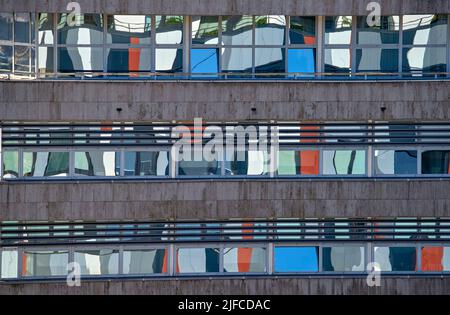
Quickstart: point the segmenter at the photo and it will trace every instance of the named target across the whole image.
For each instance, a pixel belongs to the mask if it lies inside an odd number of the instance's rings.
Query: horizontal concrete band
[[[277,0],[146,0],[76,0],[80,3],[82,12],[93,13],[134,14],[141,14],[145,13],[158,14],[215,15],[251,14],[259,14],[263,15],[271,14],[306,15],[366,15],[368,0]],[[450,0],[377,0],[382,9],[382,14],[444,13],[450,13]],[[54,0],[0,0],[1,11],[11,11],[65,12],[68,1]]]
[[[94,294],[98,295],[109,294],[115,294],[119,295],[126,294],[144,295],[155,294],[184,294],[189,295],[208,294],[225,295],[234,295],[249,294],[254,295],[307,294],[325,294],[329,295],[362,294],[450,294],[450,278],[416,278],[394,277],[381,277],[380,287],[368,287],[365,278],[284,278],[276,279],[272,278],[258,279],[207,279],[180,280],[110,281],[82,281],[81,287],[68,287],[65,282],[51,283],[32,283],[0,284],[0,294],[57,294]]]
[[[368,181],[360,180],[338,181],[279,181],[189,181],[153,182],[45,183],[8,183],[0,183],[0,220],[42,220],[46,221],[63,220],[152,220],[175,219],[217,219],[240,218],[281,218],[374,217],[450,217],[450,181],[429,180],[407,181]]]
[[[84,121],[88,120],[103,121],[113,120],[122,121],[154,121],[191,120],[196,117],[212,120],[249,120],[253,119],[304,120],[402,120],[444,120],[450,118],[450,81],[400,82],[132,82],[98,82],[64,81],[16,82],[0,81],[0,120],[45,121]]]

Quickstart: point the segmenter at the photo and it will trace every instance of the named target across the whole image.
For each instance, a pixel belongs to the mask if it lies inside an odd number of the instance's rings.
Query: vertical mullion
[[[351,36],[350,51],[350,68],[351,66],[350,76],[357,73],[356,68],[356,50],[357,30],[357,16],[352,16]]]
[[[398,57],[398,69],[400,79],[402,77],[403,69],[403,15],[400,15],[399,18],[399,45],[398,50],[399,48]]]
[[[57,34],[58,28],[58,15],[61,13],[50,13],[53,17],[53,30],[54,34],[53,45],[54,49],[53,58],[53,74],[56,79],[58,76],[58,61],[59,57],[58,46],[58,32]]]
[[[107,48],[106,50],[107,42],[107,23],[108,17],[107,19],[107,14],[103,14],[103,42],[102,47],[103,47],[102,51],[103,61],[103,73],[106,73],[107,71]]]
[[[218,57],[218,72],[221,73],[223,68],[222,65],[222,29],[222,16],[218,16]],[[222,75],[218,75],[219,80],[220,79]]]
[[[323,16],[318,16],[316,19],[316,36],[317,40],[316,57],[316,72],[321,73],[324,71],[324,45],[325,29],[324,25],[325,21],[325,17]]]
[[[191,76],[190,59],[191,39],[192,41],[191,28],[191,21],[190,16],[186,15],[183,18],[183,46],[182,44],[183,53],[182,51],[183,57],[183,72],[188,79]]]
[[[39,76],[39,51],[39,33],[38,29],[39,13],[35,13],[34,16],[34,37],[35,41],[34,45],[32,44],[35,48],[35,56],[34,61],[35,73],[35,77],[38,78]]]
[[[285,63],[285,71],[284,71],[287,75],[289,72],[289,57],[288,53],[289,45],[289,40],[290,22],[290,16],[285,15],[285,32],[284,45]]]
[[[11,55],[12,64],[11,73],[14,74],[15,74],[15,48],[16,44],[15,27],[16,13],[12,13],[12,57]]]
[[[252,76],[250,77],[254,78],[256,77],[255,74],[256,73],[255,66],[256,62],[255,64],[256,52],[255,53],[256,36],[255,21],[255,17],[253,14],[252,19]]]
[[[447,18],[447,54],[447,77],[449,77],[450,75],[450,15],[448,15]]]

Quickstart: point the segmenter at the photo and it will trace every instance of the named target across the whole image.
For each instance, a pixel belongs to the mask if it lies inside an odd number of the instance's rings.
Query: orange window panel
[[[129,69],[128,69],[130,72],[135,71],[139,71],[140,59],[140,48],[130,48],[128,54],[129,52]],[[131,44],[135,44],[135,45],[139,44],[139,38],[131,38],[130,41]],[[131,76],[135,77],[139,75],[135,74],[131,74]]]
[[[316,37],[314,36],[304,36],[304,40],[305,44],[311,45],[315,44],[316,41]]]
[[[319,151],[315,151],[309,150],[311,151],[300,151],[300,174],[305,175],[319,175]],[[318,126],[304,126],[300,128],[303,130],[318,130],[321,128]],[[300,142],[305,143],[317,143],[319,139],[301,139]],[[319,136],[320,133],[308,132],[306,133],[300,133],[300,136]]]
[[[423,246],[422,251],[421,264],[422,262],[421,269],[423,271],[442,271],[443,269],[442,262],[444,250],[443,247],[424,247]]]

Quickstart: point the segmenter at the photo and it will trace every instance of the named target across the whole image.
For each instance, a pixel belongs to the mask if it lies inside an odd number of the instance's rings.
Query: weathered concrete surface
[[[68,287],[65,282],[59,283],[36,283],[0,284],[0,294],[42,294],[54,294],[58,295],[77,294],[113,294],[117,295],[130,294],[142,295],[159,294],[172,294],[199,295],[209,294],[226,295],[237,295],[244,294],[257,295],[306,294],[320,294],[333,295],[356,294],[360,295],[373,294],[433,294],[450,294],[450,278],[405,278],[381,277],[381,287],[368,287],[365,278],[309,278],[275,278],[254,279],[250,278],[242,279],[216,279],[166,280],[150,280],[134,281],[130,280],[100,281],[82,281],[81,287]]]
[[[0,184],[0,220],[118,220],[201,219],[311,217],[384,217],[411,216],[450,217],[450,181],[429,180],[409,181],[366,181],[362,180],[328,181],[288,181],[284,180],[266,181],[216,181],[129,182],[71,183],[34,183]]]
[[[365,0],[274,0],[78,0],[81,6],[82,12],[93,13],[138,14],[146,13],[151,14],[221,15],[246,14],[262,14],[317,15],[367,15],[366,7],[369,1]],[[450,13],[450,0],[376,0],[380,3],[383,14],[443,13]],[[67,2],[59,0],[0,0],[0,11],[65,12]]]
[[[55,81],[37,82],[12,82],[2,81],[0,85],[0,120],[84,121],[89,120],[145,121],[178,120],[192,119],[198,117],[215,121],[220,120],[282,119],[295,120],[408,120],[441,120],[450,118],[450,81],[406,82],[231,82],[68,82]],[[123,108],[120,112],[116,108]]]

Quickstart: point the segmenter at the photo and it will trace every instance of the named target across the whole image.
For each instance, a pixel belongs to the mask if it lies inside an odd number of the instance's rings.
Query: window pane
[[[131,152],[125,151],[124,174],[126,176],[169,176],[169,151],[153,152]]]
[[[297,73],[301,76],[306,73],[313,73],[316,71],[315,62],[315,49],[288,49],[288,72],[293,73]]]
[[[191,73],[208,73],[215,74],[219,72],[218,57],[218,49],[214,48],[210,49],[191,49]]]
[[[333,17],[326,17],[325,28],[325,44],[351,44],[352,16],[335,16]]]
[[[277,175],[319,175],[319,151],[311,150],[298,151],[288,150],[282,150],[278,152],[278,156]]]
[[[183,54],[182,49],[156,49],[156,71],[165,72],[181,72],[183,67],[183,60],[182,62]]]
[[[268,152],[262,151],[252,151],[238,151],[233,154],[229,154],[229,152],[226,152],[225,171],[227,175],[268,175],[269,171],[270,161],[270,157]]]
[[[103,16],[100,14],[82,14],[76,15],[74,21],[67,21],[68,13],[58,14],[58,23],[57,27],[58,35],[58,44],[92,45],[94,44],[99,45],[103,44]]]
[[[167,250],[163,249],[148,249],[143,250],[123,250],[123,274],[148,274],[163,273],[167,272]]]
[[[412,48],[403,48],[403,72],[412,72],[416,71],[421,72],[445,72],[447,63],[446,58],[446,47],[416,47]]]
[[[224,45],[252,45],[253,41],[253,16],[243,15],[245,16],[222,16],[222,40]]]
[[[219,272],[219,268],[220,252],[219,248],[181,248],[177,250],[177,260],[176,273],[194,273],[215,272]]]
[[[54,51],[53,47],[39,47],[38,70],[41,74],[54,72]]]
[[[323,150],[323,175],[365,175],[365,170],[366,152],[362,150]]]
[[[68,176],[69,170],[69,152],[23,152],[23,176],[28,177],[60,176]]]
[[[380,17],[380,25],[369,26],[367,23],[367,16],[359,16],[357,19],[357,43],[360,44],[378,45],[381,44],[395,44],[399,43],[399,38],[400,20],[399,16],[384,16]]]
[[[208,161],[205,160],[207,159],[197,160],[193,158],[189,159],[187,158],[178,162],[178,175],[183,176],[212,176],[221,175],[221,161],[218,160]]]
[[[92,152],[75,152],[75,175],[94,176],[118,176],[119,174],[118,170],[116,167],[119,160],[118,153],[112,152],[90,151]]]
[[[31,27],[32,23],[30,20],[30,14],[28,13],[15,13],[14,18],[14,34],[15,32],[14,40],[15,42],[26,43],[30,43],[31,41],[30,35],[32,34],[31,31]]]
[[[354,246],[334,246],[332,247],[323,247],[322,249],[323,271],[346,272],[360,272],[365,270],[364,247]]]
[[[81,275],[109,275],[118,274],[119,270],[118,266],[119,264],[119,250],[102,249],[100,250],[76,250],[74,254],[74,261],[80,264],[81,270]]]
[[[13,28],[12,26],[13,20],[13,15],[10,13],[0,13],[0,40],[4,40],[11,41],[13,40],[12,32]]]
[[[142,71],[151,72],[151,50],[149,49],[139,48],[124,48],[123,49],[117,48],[111,49],[107,49],[107,72],[131,72]]]
[[[375,173],[378,175],[409,174],[417,174],[417,151],[390,150],[375,150]]]
[[[19,72],[34,73],[35,69],[35,48],[24,46],[15,46],[14,55],[14,67],[16,72]]]
[[[403,15],[403,43],[407,45],[416,45],[439,44],[447,44],[447,15]]]
[[[3,167],[3,177],[6,178],[16,178],[19,176],[19,172],[18,165],[19,161],[18,152],[16,151],[3,151],[2,155]]]
[[[222,49],[222,70],[225,72],[252,72],[252,48],[231,48],[227,47]]]
[[[107,43],[140,45],[147,45],[151,44],[151,16],[147,15],[109,15],[107,18]]]
[[[319,251],[318,247],[293,247],[275,246],[274,251],[274,272],[319,272],[319,263],[318,259],[319,255]]]
[[[398,65],[398,49],[369,48],[365,48],[356,50],[356,54],[357,72],[399,72]]]
[[[22,255],[22,276],[59,276],[66,275],[68,272],[67,268],[69,257],[68,251],[41,251],[25,250]]]
[[[375,262],[379,264],[381,271],[416,271],[416,247],[374,247],[374,258]]]
[[[255,16],[255,45],[285,45],[285,37],[286,17],[283,15],[267,15],[263,16]]]
[[[424,246],[421,250],[421,271],[437,272],[446,271],[450,271],[450,247],[438,246]]]
[[[156,34],[156,44],[181,44],[183,39],[183,16],[156,16],[156,28],[155,26]]]
[[[59,58],[59,65],[58,67],[60,72],[90,71],[100,72],[103,71],[103,49],[99,47],[68,47],[66,48],[58,48]]]
[[[53,25],[54,15],[51,13],[40,13],[38,16],[38,43],[41,45],[45,44],[46,45],[52,45],[54,42],[54,38]]]
[[[324,55],[325,68],[325,72],[330,73],[346,73],[350,72],[350,49],[324,49],[325,57]]]
[[[255,72],[260,73],[285,73],[285,48],[255,48]]]
[[[422,153],[422,174],[450,174],[450,151],[427,151]]]
[[[192,16],[192,44],[218,44],[218,37],[219,25],[217,16]]]
[[[12,71],[12,52],[13,50],[11,46],[0,46],[0,71]]]
[[[290,16],[290,23],[289,36],[290,44],[307,44],[312,45],[316,43],[316,18],[312,16],[310,17],[306,17]]]
[[[1,278],[17,278],[18,274],[18,254],[17,250],[2,250],[1,253]]]
[[[240,247],[238,248],[224,248],[224,255],[223,260],[224,268],[224,272],[237,272],[241,273],[260,272],[266,272],[266,252],[265,248],[253,247]]]

